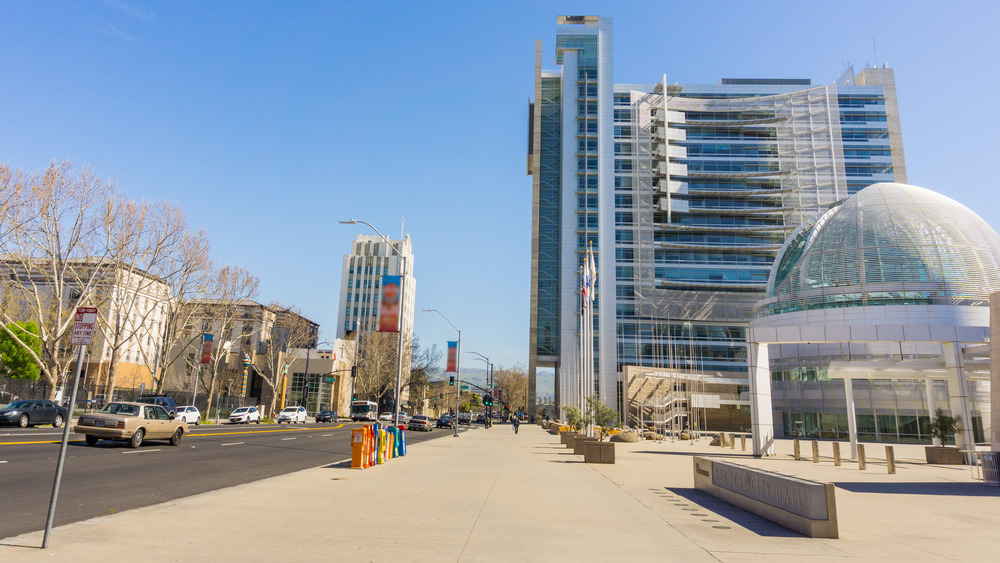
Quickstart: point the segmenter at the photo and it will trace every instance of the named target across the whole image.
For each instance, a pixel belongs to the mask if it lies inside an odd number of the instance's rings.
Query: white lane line
[[[224,443],[220,445],[222,446],[241,445],[245,443],[246,442],[236,442],[234,443]]]
[[[290,440],[294,440],[298,438],[296,437],[291,437],[289,438],[282,438],[282,441]]]
[[[128,454],[147,453],[161,451],[160,449],[149,449],[151,450],[131,451],[121,452],[124,454]]]
[[[322,434],[321,437],[326,437],[331,436],[334,434]]]
[[[0,461],[0,464],[4,464],[9,462],[7,461],[3,460],[5,461]]]

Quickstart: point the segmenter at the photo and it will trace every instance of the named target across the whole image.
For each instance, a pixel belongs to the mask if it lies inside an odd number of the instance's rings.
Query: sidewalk
[[[708,446],[708,441],[618,444],[615,465],[589,465],[536,425],[523,424],[517,436],[505,425],[463,432],[459,438],[449,436],[412,446],[406,456],[367,470],[352,470],[343,464],[317,468],[53,529],[49,550],[40,551],[41,532],[0,541],[0,561],[38,561],[66,557],[82,561],[118,560],[142,553],[160,561],[230,560],[250,556],[254,562],[287,559],[298,561],[615,561],[627,558],[637,561],[790,561],[826,559],[938,561],[996,561],[1000,540],[1000,492],[972,480],[967,467],[928,466],[916,461],[923,449],[897,445],[898,474],[889,476],[873,456],[883,448],[869,445],[869,467],[863,472],[848,460],[838,469],[828,457],[821,464],[791,460],[791,442],[778,441],[778,456],[758,460],[741,451]],[[713,455],[786,474],[836,483],[841,540],[808,539],[693,490],[691,454]],[[820,445],[829,457],[829,443]]]

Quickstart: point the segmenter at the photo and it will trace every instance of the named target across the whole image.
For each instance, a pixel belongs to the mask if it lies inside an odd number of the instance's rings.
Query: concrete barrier
[[[865,444],[858,444],[857,446],[859,470],[866,470]]]
[[[590,442],[595,442],[599,440],[596,437],[576,436],[573,442],[573,453],[576,455],[585,455],[585,448],[586,444]]]
[[[587,441],[584,447],[584,459],[585,463],[606,463],[615,464],[615,443],[609,442]]]
[[[701,457],[693,457],[695,488],[722,500],[807,536],[819,538],[839,538],[834,485],[805,480],[735,464]]]
[[[812,440],[812,463],[819,463],[819,445],[817,440]]]
[[[579,433],[569,430],[560,431],[560,442],[564,445],[568,443],[568,439],[572,436],[577,435]]]
[[[834,465],[838,467],[841,466],[841,461],[840,442],[833,442],[833,451]]]
[[[800,444],[799,439],[793,439],[793,454],[795,460],[801,460],[800,448]]]
[[[887,474],[896,474],[896,467],[895,463],[894,450],[893,446],[885,446],[886,453],[887,469]]]

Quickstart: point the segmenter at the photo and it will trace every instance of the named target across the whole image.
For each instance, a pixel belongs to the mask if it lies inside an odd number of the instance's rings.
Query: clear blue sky
[[[463,350],[475,350],[502,364],[527,363],[531,182],[525,171],[527,101],[533,94],[534,41],[543,39],[545,68],[555,68],[553,47],[556,15],[596,14],[614,17],[616,83],[656,82],[715,83],[722,77],[797,77],[824,84],[835,80],[846,63],[887,62],[896,72],[909,182],[946,194],[979,212],[995,229],[1000,223],[999,192],[985,173],[994,156],[997,113],[990,108],[997,85],[999,4],[990,2],[501,2],[153,2],[84,0],[77,2],[0,2],[0,161],[33,172],[55,159],[89,166],[136,197],[174,200],[186,208],[193,223],[208,229],[217,261],[247,267],[262,279],[261,301],[275,299],[298,306],[323,326],[323,339],[333,338],[342,258],[360,228],[336,223],[352,217],[369,221],[391,236],[399,236],[401,215],[414,242],[417,300],[416,333],[424,344],[443,346],[455,333],[439,316],[419,310],[439,308],[463,331]],[[463,365],[480,368],[483,364],[464,354]]]

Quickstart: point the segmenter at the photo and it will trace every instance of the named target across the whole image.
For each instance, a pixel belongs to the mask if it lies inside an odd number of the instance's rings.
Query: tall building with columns
[[[412,340],[416,283],[413,274],[413,258],[411,241],[408,235],[402,240],[390,240],[391,247],[379,236],[359,235],[352,243],[351,252],[343,256],[342,277],[338,311],[337,338],[342,338],[358,329],[362,331],[378,330],[381,275],[403,275],[405,279],[401,309],[402,321],[402,331],[405,337]],[[406,271],[402,272],[403,262],[399,254],[405,255]]]
[[[655,68],[648,77],[625,77],[634,83],[615,83],[611,17],[560,16],[553,49],[536,41],[534,97],[530,103],[527,172],[533,178],[529,377],[529,392],[533,394],[537,369],[555,368],[555,402],[566,405],[579,404],[580,312],[580,270],[588,247],[594,250],[598,274],[593,331],[581,340],[594,342],[594,387],[603,401],[626,411],[636,409],[623,375],[629,365],[695,374],[734,391],[721,407],[743,412],[749,422],[749,402],[741,396],[749,389],[746,332],[756,302],[765,296],[768,274],[783,241],[806,220],[829,209],[872,183],[907,181],[893,70],[888,68],[847,69],[834,81],[818,84],[798,78],[723,78],[714,84],[682,84]]]

